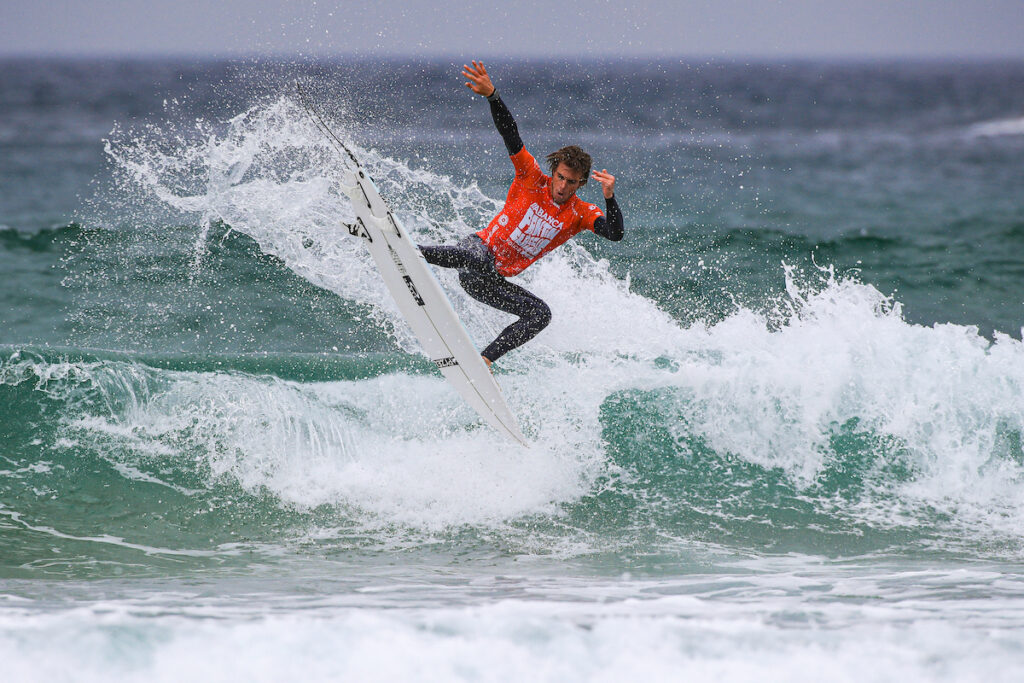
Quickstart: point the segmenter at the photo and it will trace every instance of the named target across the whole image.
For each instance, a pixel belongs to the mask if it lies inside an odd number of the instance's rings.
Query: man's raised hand
[[[491,95],[496,91],[494,87],[483,63],[473,60],[472,67],[464,64],[462,74],[467,80],[465,85],[476,93],[486,97]]]
[[[614,195],[615,177],[607,172],[607,168],[600,171],[592,171],[592,178],[601,184],[603,192],[604,198],[610,198]]]

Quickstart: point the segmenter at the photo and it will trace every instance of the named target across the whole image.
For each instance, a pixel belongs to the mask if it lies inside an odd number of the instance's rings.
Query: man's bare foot
[[[483,356],[481,356],[488,368],[491,372],[493,375],[493,369],[491,369],[492,361],[487,358]]]

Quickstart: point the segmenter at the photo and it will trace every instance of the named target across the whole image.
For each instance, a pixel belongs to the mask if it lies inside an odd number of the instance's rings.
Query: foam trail
[[[7,510],[0,506],[0,515],[6,516],[23,529],[48,535],[58,539],[92,543],[104,544],[138,551],[148,555],[184,556],[189,557],[210,557],[218,555],[220,551],[184,550],[154,547],[129,542],[124,539],[107,534],[90,537],[73,535],[61,532],[51,527],[31,524],[23,520],[21,515],[15,511]]]

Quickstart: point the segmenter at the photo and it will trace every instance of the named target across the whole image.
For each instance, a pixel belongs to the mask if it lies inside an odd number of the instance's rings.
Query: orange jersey
[[[592,230],[596,219],[604,214],[601,209],[574,196],[561,205],[554,204],[549,187],[551,177],[543,173],[535,159],[524,147],[511,158],[515,167],[515,176],[502,211],[494,217],[487,227],[477,233],[495,256],[495,267],[499,274],[506,277],[518,274],[537,260],[584,230]]]

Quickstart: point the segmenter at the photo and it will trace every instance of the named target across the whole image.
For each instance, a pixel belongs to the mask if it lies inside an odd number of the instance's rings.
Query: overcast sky
[[[1024,57],[1024,0],[621,0],[507,0],[503,2],[395,0],[0,0],[0,54],[63,55],[283,55],[312,57],[332,55],[442,57],[503,56],[511,57],[576,56],[591,58],[630,56],[776,57],[852,56],[857,57]]]

